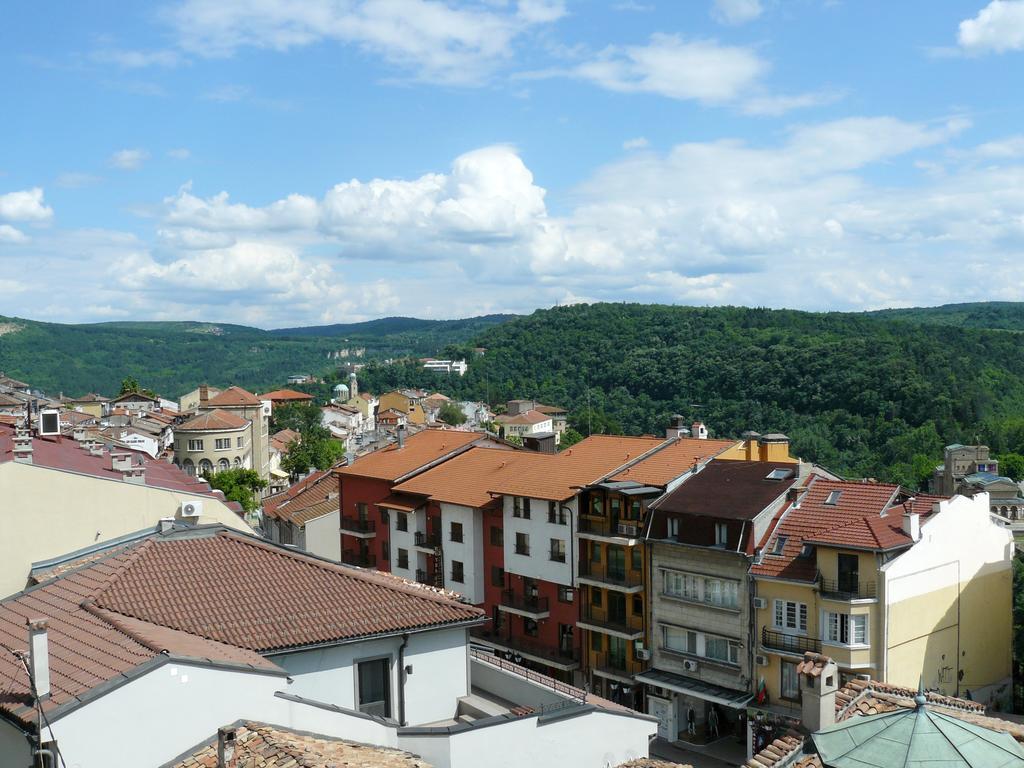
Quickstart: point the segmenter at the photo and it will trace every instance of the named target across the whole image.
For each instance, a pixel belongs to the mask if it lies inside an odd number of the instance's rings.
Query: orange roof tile
[[[489,504],[493,498],[490,492],[506,476],[515,476],[538,463],[532,459],[538,455],[519,451],[505,451],[475,447],[462,454],[453,458],[394,487],[393,491],[424,496],[433,500],[475,508],[481,508]]]
[[[222,407],[257,406],[261,405],[261,401],[254,395],[246,390],[236,386],[232,386],[205,401],[205,406]]]
[[[395,444],[356,459],[351,465],[337,469],[338,475],[363,477],[395,481],[410,473],[465,450],[474,442],[488,439],[482,433],[456,430],[440,430],[428,429],[406,438],[404,447],[400,448]]]
[[[265,501],[263,507],[264,514],[269,517],[301,525],[330,513],[339,511],[338,490],[337,480],[329,470],[314,472],[282,493]]]
[[[494,418],[495,422],[500,424],[521,425],[532,425],[551,420],[551,416],[540,412],[536,410],[532,410],[514,415],[499,415]]]
[[[280,389],[267,392],[258,397],[262,400],[270,400],[276,402],[288,402],[293,401],[297,402],[304,401],[310,401],[314,399],[312,395],[288,389]]]
[[[249,424],[249,421],[234,414],[220,408],[199,414],[179,425],[175,431],[225,430],[234,430],[242,428]]]
[[[688,438],[680,438],[632,465],[613,475],[610,479],[614,481],[635,481],[645,485],[664,487],[670,482],[691,469],[695,462],[703,463],[725,450],[735,445],[737,441]]]

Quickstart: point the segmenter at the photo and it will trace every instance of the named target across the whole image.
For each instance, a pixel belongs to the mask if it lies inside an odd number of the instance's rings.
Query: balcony
[[[856,579],[844,578],[833,580],[819,578],[819,587],[822,597],[826,599],[840,601],[869,600],[877,598],[876,585],[874,581],[861,581]]]
[[[635,545],[642,535],[642,522],[638,520],[615,519],[581,516],[579,520],[579,535],[583,538],[595,540],[609,541],[629,546]]]
[[[422,584],[433,586],[443,586],[438,583],[434,569],[416,569],[416,581]]]
[[[632,683],[633,676],[645,670],[646,664],[642,662],[628,659],[628,654],[617,655],[605,652],[591,652],[590,660],[591,668],[595,673],[601,676],[625,682]]]
[[[441,539],[439,533],[433,532],[416,531],[414,534],[414,547],[420,550],[428,551],[429,553],[433,554],[435,550],[441,546]]]
[[[580,668],[578,651],[571,647],[553,647],[530,638],[520,637],[505,637],[507,630],[495,631],[491,628],[477,627],[470,630],[472,639],[497,650],[517,654],[535,664],[551,667],[562,670],[569,671]]]
[[[587,604],[583,608],[582,617],[578,624],[581,628],[629,640],[643,639],[643,627],[642,618],[638,616],[631,617],[623,615],[609,615],[604,609]]]
[[[512,613],[537,620],[546,618],[550,615],[549,606],[549,598],[536,596],[517,595],[511,590],[503,590],[499,610],[508,613]]]
[[[373,553],[363,552],[356,550],[344,550],[342,554],[342,562],[349,565],[353,565],[365,568],[376,568],[376,557]]]
[[[375,521],[349,517],[342,517],[340,526],[341,530],[344,535],[352,536],[357,538],[368,539],[376,536],[375,525]]]
[[[790,635],[763,627],[761,635],[761,644],[764,649],[798,656],[802,656],[807,651],[821,653],[821,641],[816,639],[803,636]]]
[[[644,587],[642,573],[634,571],[622,570],[610,570],[601,564],[595,564],[588,560],[581,563],[579,567],[579,582],[585,585],[611,589],[627,593],[635,593],[642,592]]]

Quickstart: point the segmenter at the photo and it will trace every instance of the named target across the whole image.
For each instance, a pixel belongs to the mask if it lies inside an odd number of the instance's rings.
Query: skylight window
[[[812,556],[814,552],[814,546],[809,543],[804,543],[801,548],[799,555],[802,558],[808,558]]]
[[[767,475],[766,479],[774,481],[780,481],[788,478],[793,475],[793,471],[790,469],[780,468],[776,468]]]
[[[784,536],[780,536],[776,538],[771,554],[776,555],[781,555],[787,542],[788,537]]]
[[[841,490],[832,490],[829,494],[824,503],[827,505],[837,505],[842,492]]]

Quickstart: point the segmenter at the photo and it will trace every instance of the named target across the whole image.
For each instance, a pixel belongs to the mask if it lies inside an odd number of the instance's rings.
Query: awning
[[[410,496],[399,494],[392,494],[379,502],[374,506],[406,512],[412,512],[425,505],[426,499],[417,499]]]
[[[651,486],[642,486],[638,487],[621,489],[620,493],[627,496],[644,495],[656,494],[660,495],[664,492],[662,488]]]
[[[635,679],[638,681],[732,708],[744,708],[753,698],[753,694],[707,683],[670,672],[652,669],[635,675]]]
[[[270,475],[276,478],[283,479],[288,479],[289,475],[288,473],[279,469],[270,469]]]

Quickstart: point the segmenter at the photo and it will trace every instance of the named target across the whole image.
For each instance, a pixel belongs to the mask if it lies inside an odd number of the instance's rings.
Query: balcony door
[[[613,669],[622,670],[626,670],[626,648],[627,640],[609,635],[608,640],[609,647],[608,654],[608,665]]]
[[[625,595],[619,592],[609,590],[606,592],[608,603],[608,621],[612,623],[622,624],[626,624],[626,602]]]
[[[624,547],[616,545],[607,545],[607,574],[608,578],[619,581],[625,581],[626,558]]]
[[[859,556],[850,554],[838,554],[838,588],[839,592],[857,593],[859,580]]]

